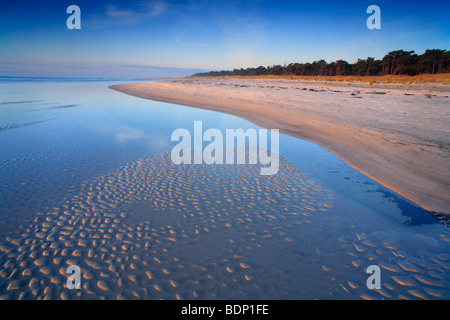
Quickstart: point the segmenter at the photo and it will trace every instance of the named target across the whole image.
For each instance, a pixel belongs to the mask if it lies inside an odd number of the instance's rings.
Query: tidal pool
[[[107,88],[121,81],[93,81],[62,79],[3,79],[0,84],[0,297],[6,299],[448,299],[450,295],[449,267],[450,237],[448,228],[416,205],[356,171],[325,149],[312,143],[280,134],[280,168],[275,176],[261,176],[258,165],[174,165],[169,154],[176,142],[171,141],[171,133],[178,128],[193,128],[194,121],[201,120],[204,127],[222,130],[259,128],[248,121],[225,114],[131,97]],[[68,289],[66,268],[76,264],[81,270],[81,289]],[[373,264],[380,268],[381,289],[368,289],[366,269]]]

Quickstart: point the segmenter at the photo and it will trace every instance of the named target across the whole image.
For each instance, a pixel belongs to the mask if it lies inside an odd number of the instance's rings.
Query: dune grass
[[[248,76],[234,76],[212,77],[190,77],[193,78],[215,78],[219,79],[223,78],[234,79],[267,79],[300,80],[314,81],[333,82],[360,82],[372,84],[377,83],[413,84],[428,83],[439,83],[445,85],[450,85],[450,73],[445,74],[425,74],[413,76],[401,75],[370,76],[354,76],[356,75],[348,76],[306,76],[284,75],[270,75]]]

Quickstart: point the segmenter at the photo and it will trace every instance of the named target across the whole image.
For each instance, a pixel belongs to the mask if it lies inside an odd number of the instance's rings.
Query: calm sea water
[[[193,130],[194,120],[203,120],[203,128],[232,129],[259,128],[249,122],[230,115],[136,98],[111,90],[109,86],[124,81],[72,79],[0,78],[0,268],[0,296],[10,299],[29,298],[164,298],[170,299],[187,298],[344,299],[348,298],[449,299],[449,230],[421,208],[356,171],[321,146],[280,134],[280,154],[283,159],[280,176],[265,180],[253,175],[251,166],[211,168],[170,166],[168,155],[175,143],[170,141],[171,133],[178,128]],[[90,275],[82,279],[87,285],[77,293],[65,287],[66,275],[60,271],[71,263],[77,263]],[[370,290],[366,285],[368,265],[378,265],[381,271],[381,290]],[[101,199],[114,199],[109,208]]]

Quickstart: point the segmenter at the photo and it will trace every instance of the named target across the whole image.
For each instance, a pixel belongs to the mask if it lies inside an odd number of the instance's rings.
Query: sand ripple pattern
[[[167,153],[157,156],[149,156],[83,185],[83,191],[60,207],[45,213],[39,213],[32,223],[16,236],[8,236],[0,245],[0,297],[4,299],[300,299],[304,298],[337,299],[355,298],[370,299],[449,299],[449,235],[444,233],[435,238],[419,234],[366,230],[347,217],[333,212],[336,203],[335,196],[300,172],[298,168],[281,158],[279,174],[272,176],[261,176],[257,165],[173,165]],[[383,288],[375,291],[367,290],[365,268],[371,264],[379,264],[383,273]],[[68,290],[66,268],[74,264],[81,267],[81,290]],[[405,248],[400,245],[405,241],[412,245]],[[422,250],[416,251],[416,242]]]

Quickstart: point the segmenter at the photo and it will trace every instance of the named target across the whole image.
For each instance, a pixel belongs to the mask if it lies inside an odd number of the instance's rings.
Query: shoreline
[[[278,129],[283,133],[319,144],[362,173],[431,212],[450,215],[450,145],[448,99],[450,88],[415,85],[411,88],[402,88],[397,85],[362,86],[356,84],[329,83],[305,81],[264,79],[201,79],[195,78],[113,85],[111,89],[141,98],[221,112],[240,117],[266,129]]]

